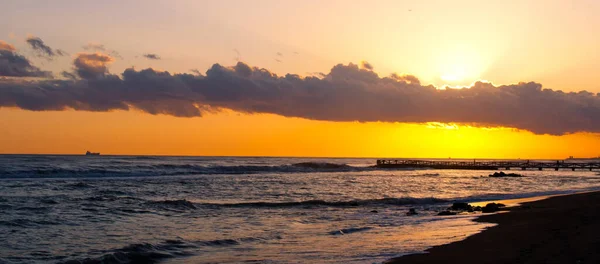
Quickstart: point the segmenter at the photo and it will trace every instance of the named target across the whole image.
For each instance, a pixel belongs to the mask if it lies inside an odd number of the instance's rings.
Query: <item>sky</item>
[[[310,1],[154,1],[56,1],[2,1],[0,12],[0,153],[38,153],[79,154],[88,150],[111,154],[274,156],[520,158],[546,158],[600,156],[600,52],[599,1]]]

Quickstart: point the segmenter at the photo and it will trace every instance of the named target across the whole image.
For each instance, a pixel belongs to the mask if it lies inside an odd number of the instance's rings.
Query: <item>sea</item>
[[[520,198],[600,190],[600,174],[588,171],[517,171],[526,177],[516,178],[490,178],[487,171],[419,169],[384,169],[373,167],[377,159],[329,158],[122,156],[28,155],[0,155],[0,263],[380,263],[400,255],[420,253],[433,246],[461,240],[493,225],[472,221],[478,214],[443,216],[436,215],[454,202],[474,202]],[[419,214],[410,216],[405,213],[412,208]]]

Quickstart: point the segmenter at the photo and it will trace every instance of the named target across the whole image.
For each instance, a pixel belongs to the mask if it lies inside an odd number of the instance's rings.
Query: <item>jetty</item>
[[[575,171],[576,170],[600,170],[600,162],[567,162],[560,160],[555,162],[541,161],[484,161],[448,160],[416,160],[394,159],[378,159],[376,166],[382,168],[421,168],[444,169],[478,170],[504,170],[519,169],[523,170],[534,169],[541,170],[548,169],[552,169],[557,171],[562,169]]]

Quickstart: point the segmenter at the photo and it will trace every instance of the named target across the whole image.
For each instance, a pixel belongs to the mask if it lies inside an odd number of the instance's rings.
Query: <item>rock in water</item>
[[[410,208],[408,212],[405,214],[408,216],[417,215],[418,213],[417,214],[416,209],[412,208]]]
[[[524,177],[524,176],[519,174],[513,173],[508,173],[508,174],[504,172],[496,172],[494,173],[489,175],[489,177],[498,177],[496,178],[505,177]]]

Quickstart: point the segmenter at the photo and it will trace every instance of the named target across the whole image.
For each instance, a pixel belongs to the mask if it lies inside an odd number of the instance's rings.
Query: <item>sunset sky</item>
[[[600,73],[600,1],[519,0],[497,1],[311,1],[160,1],[156,0],[104,1],[56,1],[3,1],[0,10],[0,153],[37,153],[80,154],[88,150],[111,154],[273,156],[543,158],[600,156]]]

